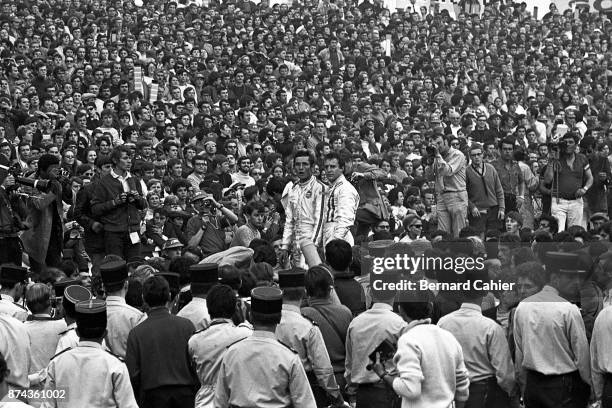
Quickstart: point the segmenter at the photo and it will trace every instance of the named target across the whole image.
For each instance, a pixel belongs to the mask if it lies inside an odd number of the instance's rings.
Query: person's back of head
[[[234,291],[230,286],[223,284],[217,284],[211,288],[207,296],[207,307],[211,319],[220,318],[231,319],[235,312],[237,299]]]
[[[26,297],[26,303],[30,311],[34,314],[49,313],[51,306],[50,299],[51,295],[51,291],[47,285],[43,283],[36,283],[27,289],[25,297]]]
[[[143,298],[147,305],[152,308],[155,307],[165,306],[168,301],[170,301],[170,288],[166,279],[160,276],[152,276],[145,281],[143,285]]]
[[[306,293],[309,297],[322,299],[326,299],[329,297],[333,283],[333,279],[331,273],[332,272],[322,265],[316,265],[318,266],[311,267],[305,274],[304,280]]]
[[[402,300],[398,304],[400,313],[405,320],[409,318],[409,321],[426,319],[431,317],[433,309],[433,294],[429,291],[417,289],[413,291],[408,291],[407,293],[402,295]]]
[[[353,255],[351,246],[346,241],[339,239],[334,239],[325,246],[325,255],[326,261],[335,271],[342,272],[346,271],[351,264]]]
[[[169,272],[178,273],[180,276],[179,282],[181,286],[189,284],[190,280],[190,272],[189,268],[196,263],[193,259],[189,257],[182,256],[172,260],[169,265],[168,270]]]

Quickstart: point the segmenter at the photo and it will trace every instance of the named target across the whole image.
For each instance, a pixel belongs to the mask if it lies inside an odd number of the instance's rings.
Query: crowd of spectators
[[[486,255],[490,275],[515,282],[514,268],[527,261],[544,261],[544,249],[570,251],[591,249],[591,265],[597,265],[611,236],[609,183],[612,179],[612,77],[610,41],[612,22],[607,14],[585,8],[559,11],[554,2],[540,19],[532,15],[525,3],[495,1],[479,6],[469,0],[454,5],[454,14],[437,6],[391,10],[382,1],[323,0],[276,4],[239,0],[158,1],[42,0],[35,2],[3,2],[0,11],[0,262],[29,266],[33,280],[79,277],[101,295],[100,267],[110,259],[124,259],[131,269],[174,273],[183,258],[195,262],[246,262],[243,295],[259,283],[278,279],[278,271],[293,267],[308,268],[313,255],[325,259],[325,248],[339,238],[357,249],[378,241],[407,243],[416,252],[446,242],[474,244],[470,255]],[[487,306],[505,308],[498,317],[508,326],[504,293],[489,293]],[[455,299],[441,299],[434,311],[439,317],[461,305]],[[593,281],[602,300],[612,284]],[[584,312],[589,337],[596,313]],[[142,308],[141,298],[128,291],[128,303]],[[177,297],[174,312],[190,301]],[[190,283],[183,273],[180,286]]]

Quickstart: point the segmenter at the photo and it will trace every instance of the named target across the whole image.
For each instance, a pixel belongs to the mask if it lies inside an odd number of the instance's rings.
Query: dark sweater
[[[479,209],[487,209],[498,205],[500,209],[505,209],[504,193],[499,176],[495,168],[490,164],[484,162],[484,169],[483,178],[472,166],[468,166],[466,170],[466,186],[468,194],[469,206],[470,210],[475,207]]]
[[[172,315],[164,308],[155,308],[148,312],[148,318],[138,325],[129,333],[125,360],[130,376],[135,396],[141,400],[144,392],[160,387],[172,385],[179,386],[196,386],[198,382],[187,353],[189,339],[195,331],[193,324],[187,319]]]

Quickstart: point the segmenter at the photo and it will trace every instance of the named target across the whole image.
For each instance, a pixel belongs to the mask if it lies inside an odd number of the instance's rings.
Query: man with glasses
[[[428,241],[423,235],[423,223],[421,219],[418,215],[414,214],[410,214],[404,219],[403,223],[405,234],[399,241],[409,243],[416,241]]]
[[[192,162],[193,167],[193,171],[187,178],[196,193],[200,191],[200,185],[204,180],[208,170],[209,164],[208,160],[204,156],[198,155],[193,157]]]
[[[473,144],[469,152],[471,161],[471,165],[466,168],[466,184],[468,195],[468,217],[469,225],[481,234],[492,229],[496,231],[500,229],[500,221],[504,219],[505,211],[504,191],[498,174],[493,165],[484,162],[483,157],[483,150],[480,144]]]

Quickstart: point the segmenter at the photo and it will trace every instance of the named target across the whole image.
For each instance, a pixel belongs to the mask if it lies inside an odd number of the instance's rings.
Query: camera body
[[[46,191],[49,187],[50,181],[42,179],[34,179],[23,176],[23,172],[19,165],[15,164],[8,170],[8,174],[14,176],[16,184],[12,189],[16,189],[19,187],[17,184],[37,189],[42,191]]]
[[[556,143],[549,143],[549,148],[552,152],[556,152],[562,155],[567,153],[567,151],[568,145],[566,140],[562,139]]]

